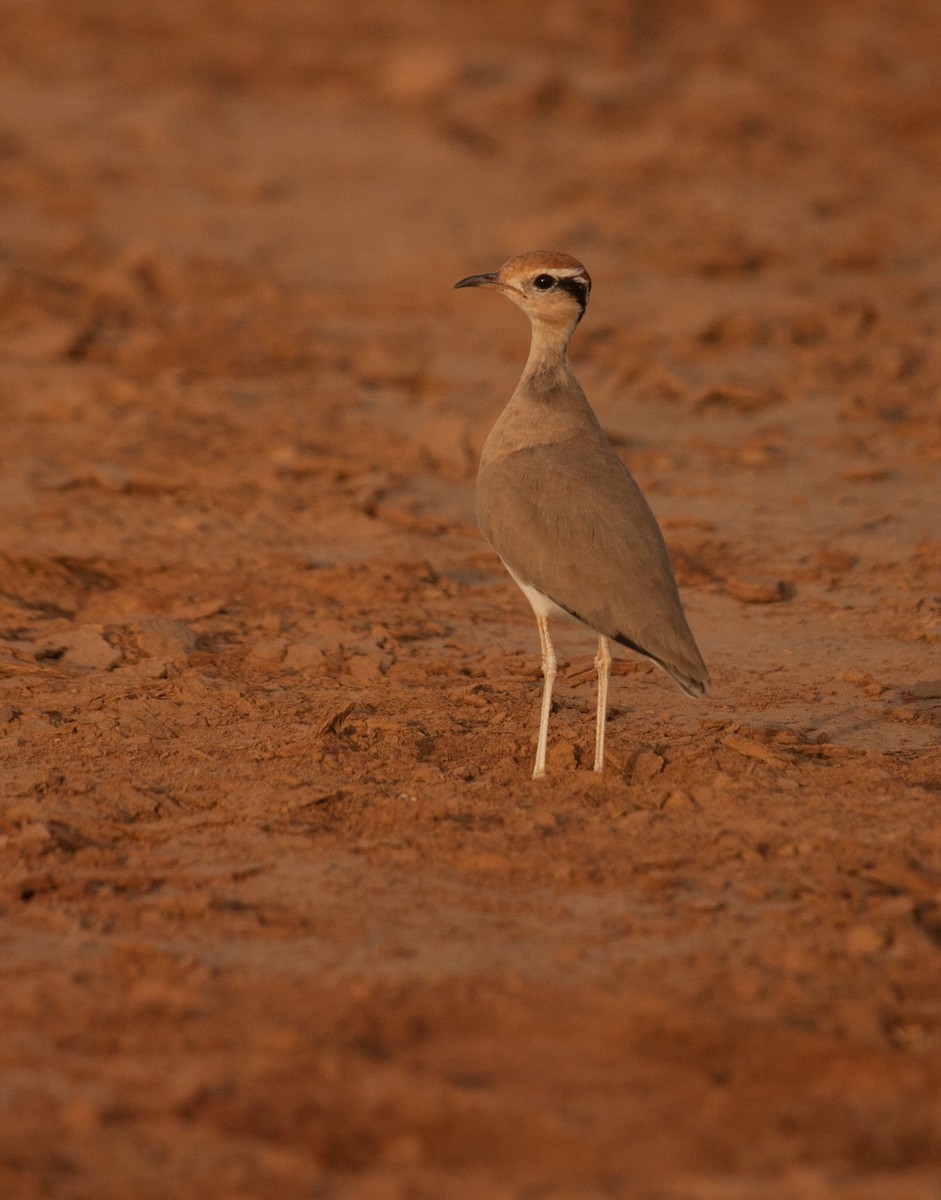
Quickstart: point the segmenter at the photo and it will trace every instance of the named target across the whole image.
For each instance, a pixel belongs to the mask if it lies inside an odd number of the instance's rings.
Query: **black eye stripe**
[[[583,311],[586,310],[589,288],[584,280],[576,277],[563,277],[558,280],[559,286],[573,296],[577,301]]]

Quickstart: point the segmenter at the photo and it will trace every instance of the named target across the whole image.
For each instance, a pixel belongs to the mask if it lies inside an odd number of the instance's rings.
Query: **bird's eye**
[[[533,286],[539,290],[549,290],[557,282],[553,276],[544,273],[535,277],[533,281]]]

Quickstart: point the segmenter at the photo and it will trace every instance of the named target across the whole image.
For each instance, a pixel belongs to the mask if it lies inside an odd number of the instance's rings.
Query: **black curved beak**
[[[498,276],[498,272],[492,272],[483,274],[473,275],[462,279],[453,285],[453,290],[468,287],[491,286],[497,283]]]

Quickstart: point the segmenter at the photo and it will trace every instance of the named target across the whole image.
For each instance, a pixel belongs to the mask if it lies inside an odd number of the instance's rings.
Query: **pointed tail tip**
[[[711,684],[711,678],[706,668],[701,676],[694,677],[675,671],[670,671],[671,676],[684,692],[694,698],[703,698],[708,694]]]

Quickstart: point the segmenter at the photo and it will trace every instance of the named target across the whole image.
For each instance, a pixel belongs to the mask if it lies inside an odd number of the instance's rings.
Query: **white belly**
[[[511,568],[504,562],[506,569],[514,581],[521,590],[530,604],[537,617],[562,617],[573,621],[572,615],[534,587],[521,581]]]

